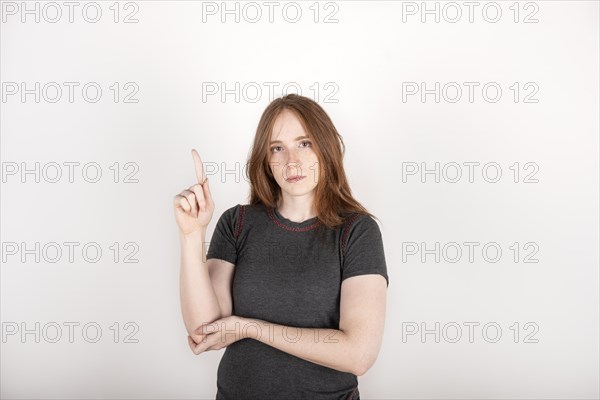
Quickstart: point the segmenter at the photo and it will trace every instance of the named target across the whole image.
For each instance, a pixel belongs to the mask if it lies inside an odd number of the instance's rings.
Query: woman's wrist
[[[203,248],[206,235],[206,229],[199,229],[189,233],[184,233],[181,231],[179,231],[180,242],[181,246],[186,247],[196,247]]]
[[[241,317],[237,317],[239,320],[242,338],[248,338],[257,340],[260,335],[261,331],[263,328],[260,320],[252,318]]]

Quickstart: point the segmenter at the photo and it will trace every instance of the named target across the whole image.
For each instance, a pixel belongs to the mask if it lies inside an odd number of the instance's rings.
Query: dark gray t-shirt
[[[299,223],[285,219],[277,210],[261,205],[238,205],[224,211],[216,224],[206,259],[217,258],[235,264],[232,292],[233,314],[243,317],[260,319],[272,323],[295,327],[339,329],[341,281],[346,278],[364,274],[382,274],[389,284],[381,234],[378,224],[369,216],[357,214],[348,215],[345,223],[334,230],[325,228],[316,217]],[[322,400],[346,399],[358,385],[356,375],[340,371],[310,362],[248,337],[227,346],[217,371],[217,400],[252,399],[299,399]],[[295,331],[290,334],[292,341]]]

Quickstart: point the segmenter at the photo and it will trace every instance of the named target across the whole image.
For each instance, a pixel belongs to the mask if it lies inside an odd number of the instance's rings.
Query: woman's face
[[[311,193],[317,185],[319,177],[319,168],[318,159],[313,147],[314,143],[308,136],[301,123],[294,113],[288,110],[283,110],[277,118],[274,124],[269,145],[269,164],[274,178],[283,191],[295,196]],[[304,177],[298,180],[293,178],[297,176]]]

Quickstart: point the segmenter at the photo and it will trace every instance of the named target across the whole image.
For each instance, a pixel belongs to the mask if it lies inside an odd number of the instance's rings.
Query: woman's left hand
[[[201,335],[203,339],[197,344],[188,334],[188,343],[195,356],[203,352],[211,350],[219,350],[239,340],[246,338],[245,334],[244,323],[247,319],[234,315],[216,320],[211,323],[202,326],[196,330],[196,334]]]

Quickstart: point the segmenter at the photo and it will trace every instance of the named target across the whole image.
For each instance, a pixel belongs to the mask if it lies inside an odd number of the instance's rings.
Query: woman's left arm
[[[367,372],[376,360],[382,343],[386,309],[386,299],[387,287],[385,278],[378,274],[366,274],[350,277],[342,281],[340,300],[340,316],[339,329],[290,327],[252,318],[244,318],[233,315],[213,322],[204,326],[199,332],[207,336],[201,343],[189,342],[195,354],[199,354],[204,351],[220,349],[240,339],[251,338],[305,360],[343,372],[347,372],[360,376]]]

